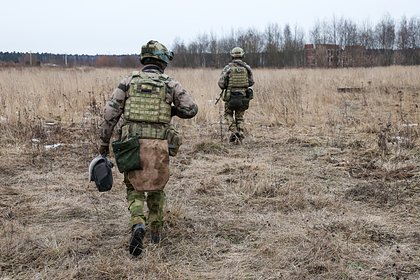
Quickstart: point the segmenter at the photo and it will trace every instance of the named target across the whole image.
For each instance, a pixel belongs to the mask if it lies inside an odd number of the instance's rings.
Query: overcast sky
[[[261,0],[209,0],[205,1],[193,0],[119,0],[74,0],[70,1],[50,0],[1,0],[0,33],[0,51],[67,53],[68,54],[134,54],[139,52],[141,45],[151,39],[158,40],[171,48],[176,38],[187,44],[202,34],[214,34],[219,38],[229,35],[231,30],[246,30],[253,27],[262,33],[269,24],[277,23],[281,28],[286,24],[301,26],[306,36],[317,20],[331,21],[332,17],[352,19],[357,25],[367,20],[374,24],[381,20],[387,13],[398,22],[404,14],[407,18],[420,16],[420,0],[334,0],[293,0],[289,1]]]

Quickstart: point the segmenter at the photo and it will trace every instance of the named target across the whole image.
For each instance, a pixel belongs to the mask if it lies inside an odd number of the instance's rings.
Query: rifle
[[[222,89],[222,90],[219,96],[216,100],[215,105],[217,104],[222,97],[225,90],[226,89]]]

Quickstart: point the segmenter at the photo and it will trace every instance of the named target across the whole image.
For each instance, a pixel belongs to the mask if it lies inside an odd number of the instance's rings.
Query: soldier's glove
[[[108,155],[109,153],[109,145],[100,145],[98,149],[99,154],[102,155]]]

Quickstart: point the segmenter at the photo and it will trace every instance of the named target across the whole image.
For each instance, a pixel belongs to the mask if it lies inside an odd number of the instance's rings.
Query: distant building
[[[304,49],[305,54],[304,57],[304,65],[307,67],[315,67],[317,66],[316,61],[316,52],[313,44],[305,44]]]
[[[336,68],[340,66],[339,64],[340,60],[341,49],[339,45],[333,44],[319,44],[317,45],[316,46],[316,57],[317,67],[319,67]]]
[[[352,46],[346,46],[344,50],[340,53],[341,66],[344,67],[352,67],[367,66],[366,48],[364,46],[358,45],[354,45]]]
[[[353,46],[348,46],[343,50],[339,45],[335,44],[307,44],[304,49],[305,51],[305,67],[320,67],[329,68],[346,67],[350,67],[367,66],[367,61],[368,61],[366,49],[364,46],[357,45]]]

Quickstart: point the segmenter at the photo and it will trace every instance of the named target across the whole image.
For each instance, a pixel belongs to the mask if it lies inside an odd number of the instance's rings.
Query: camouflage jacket
[[[125,101],[129,96],[129,88],[132,75],[123,79],[118,86],[113,92],[109,100],[106,104],[104,110],[104,119],[100,126],[100,145],[109,145],[114,128],[120,121],[124,122],[123,117]],[[181,118],[192,118],[198,113],[198,107],[192,97],[182,86],[179,82],[171,78],[166,81],[167,90],[166,97],[166,102],[172,105],[172,115],[175,115]],[[147,65],[140,71],[145,72],[162,73],[164,72],[157,67],[152,65]]]
[[[224,67],[221,74],[219,79],[218,84],[221,89],[226,89],[228,86],[229,79],[229,75],[231,70],[232,64],[236,64],[240,66],[242,66],[246,68],[248,72],[248,76],[249,86],[250,88],[254,83],[253,75],[251,67],[245,62],[240,59],[234,59],[234,60]]]

